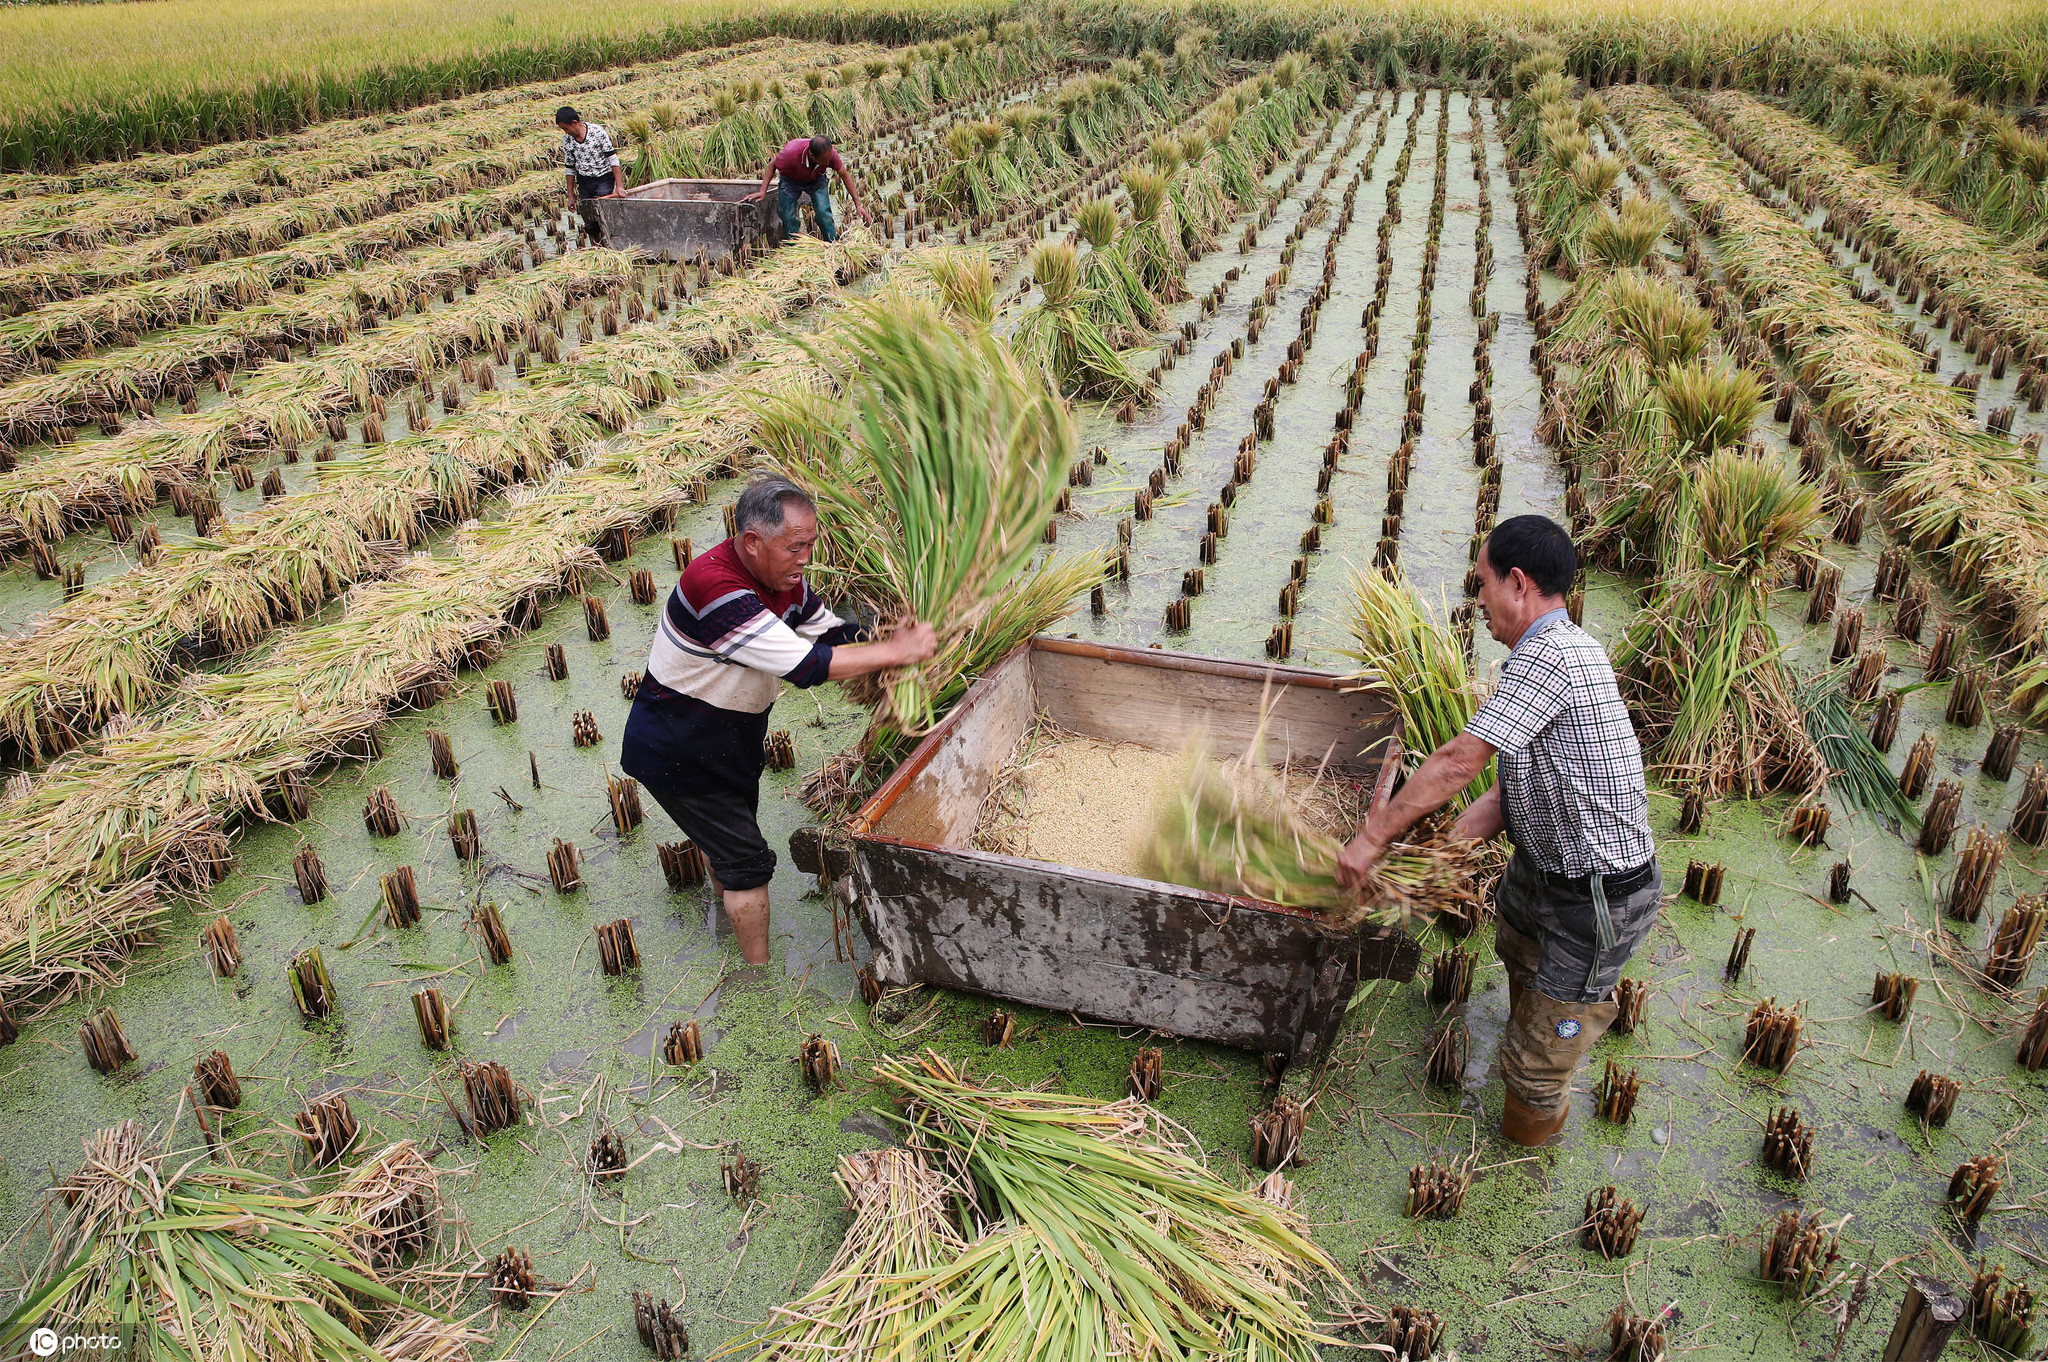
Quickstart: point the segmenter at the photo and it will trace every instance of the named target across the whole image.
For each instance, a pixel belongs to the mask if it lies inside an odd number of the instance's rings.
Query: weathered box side
[[[1374,975],[1413,973],[1415,948],[1403,938],[1355,942],[1327,935],[1301,915],[1240,904],[1140,880],[1080,872],[1012,857],[873,839],[860,843],[856,879],[877,976],[891,983],[922,982],[1294,1058],[1311,1055],[1327,1040],[1363,968]]]
[[[658,258],[695,259],[700,253],[713,261],[732,254],[743,241],[771,239],[776,219],[774,205],[759,193],[759,182],[668,179],[637,187],[619,197],[598,199],[592,204],[609,245],[619,249],[636,249]]]

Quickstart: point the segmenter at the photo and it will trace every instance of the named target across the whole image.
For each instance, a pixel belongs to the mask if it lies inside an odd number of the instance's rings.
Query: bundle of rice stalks
[[[994,601],[1031,561],[1076,449],[1075,423],[1058,396],[986,332],[965,336],[942,324],[929,303],[887,300],[857,307],[837,330],[833,351],[812,350],[835,376],[842,395],[834,400],[779,404],[770,411],[799,435],[791,447],[806,455],[798,474],[810,487],[831,526],[835,554],[858,555],[869,591],[936,627],[941,642],[938,657],[885,678],[886,713],[906,733],[926,732],[937,717],[937,692],[960,668],[975,630],[988,618]]]
[[[1125,253],[1148,293],[1162,303],[1180,302],[1188,296],[1181,282],[1187,264],[1180,228],[1172,213],[1169,193],[1173,176],[1159,170],[1129,170],[1123,176],[1130,207],[1130,225],[1126,231]]]
[[[1353,602],[1347,624],[1354,646],[1341,653],[1358,667],[1360,683],[1387,696],[1401,712],[1404,762],[1412,771],[1435,750],[1465,730],[1481,700],[1465,651],[1455,634],[1428,608],[1397,573],[1355,572],[1351,583]],[[1451,806],[1458,811],[1491,788],[1496,777],[1491,761]]]
[[[1794,698],[1804,717],[1806,732],[1827,768],[1829,784],[1867,812],[1910,826],[1918,825],[1918,815],[1867,731],[1850,710],[1846,692],[1849,669],[1840,667],[1817,674],[1799,685]]]
[[[419,1308],[378,1278],[378,1269],[360,1244],[365,1204],[339,1192],[327,1198],[299,1197],[286,1183],[252,1170],[177,1163],[159,1147],[148,1147],[132,1120],[86,1137],[86,1160],[48,1199],[49,1244],[21,1307],[0,1330],[0,1346],[13,1346],[38,1326],[93,1335],[118,1326],[135,1326],[139,1344],[162,1356],[203,1360],[260,1358],[291,1362],[368,1362],[381,1356],[363,1341],[374,1323],[366,1311],[381,1307],[411,1311]],[[362,1183],[361,1173],[342,1189]]]
[[[1150,343],[1151,333],[1163,324],[1164,315],[1132,263],[1127,250],[1119,246],[1119,222],[1114,204],[1107,198],[1093,198],[1075,211],[1076,230],[1091,249],[1083,262],[1082,301],[1114,345],[1141,346]]]
[[[1713,793],[1816,789],[1828,769],[1808,732],[1767,616],[1770,591],[1784,559],[1817,541],[1819,493],[1780,464],[1724,449],[1696,469],[1687,494],[1667,508],[1665,567],[1650,601],[1632,621],[1614,659],[1617,678],[1655,752],[1654,764],[1667,780]]]
[[[1082,288],[1080,257],[1073,247],[1062,242],[1040,246],[1031,256],[1032,275],[1040,295],[1037,302],[1018,317],[1011,339],[1017,351],[1038,365],[1062,394],[1111,399],[1130,397],[1142,390],[1143,382],[1097,320],[1098,303],[1095,291]]]
[[[1002,122],[988,121],[976,123],[955,123],[947,132],[945,144],[951,162],[926,191],[924,201],[940,212],[964,215],[986,215],[1021,198],[1030,186],[1004,149],[1010,130]]]
[[[979,1212],[995,1226],[952,1262],[912,1277],[941,1304],[913,1330],[913,1343],[934,1355],[962,1358],[1096,1358],[1107,1356],[1314,1358],[1329,1343],[1298,1301],[1306,1286],[1336,1270],[1289,1210],[1221,1181],[1190,1153],[1186,1135],[1144,1104],[1127,1099],[1109,1103],[1040,1092],[991,1092],[962,1081],[934,1055],[920,1067],[898,1060],[877,1066],[878,1077],[901,1091],[913,1137],[939,1152],[976,1196]]]
[[[1080,598],[1105,579],[1110,563],[1096,555],[1072,555],[1045,561],[999,592],[982,619],[957,646],[941,650],[946,667],[935,676],[932,693],[932,713],[942,716],[965,695],[970,685],[1031,638],[1076,609]],[[907,751],[913,738],[886,707],[876,713],[847,765],[814,792],[831,801],[825,812],[851,810],[870,792],[872,782],[884,776]]]
[[[711,1353],[713,1360],[759,1348],[753,1355],[764,1362],[789,1362],[818,1356],[856,1358],[923,1356],[911,1343],[943,1303],[926,1287],[927,1274],[955,1259],[966,1247],[950,1215],[961,1188],[915,1149],[889,1148],[843,1156],[834,1175],[848,1201],[851,1221],[837,1256],[809,1292],[789,1304],[777,1306],[763,1326]]]
[[[957,247],[918,252],[910,263],[928,277],[945,311],[955,317],[980,326],[988,326],[995,317],[997,280],[991,251],[984,247]]]
[[[1573,418],[1607,422],[1597,446],[1603,481],[1592,549],[1627,569],[1668,570],[1685,552],[1696,464],[1716,452],[1741,446],[1763,408],[1763,389],[1747,371],[1697,358],[1671,358],[1690,348],[1693,313],[1666,310],[1659,301],[1679,295],[1617,289],[1614,331],[1629,338],[1592,359],[1589,372],[1604,365],[1604,384],[1589,397],[1582,381]]]
[[[1467,849],[1449,845],[1398,844],[1375,869],[1374,879],[1361,894],[1337,886],[1338,840],[1310,826],[1254,748],[1228,764],[1215,758],[1205,736],[1188,745],[1176,797],[1163,802],[1157,823],[1140,855],[1140,872],[1153,879],[1320,912],[1331,930],[1349,930],[1370,919],[1404,925],[1446,910],[1457,913],[1475,910],[1477,896]]]

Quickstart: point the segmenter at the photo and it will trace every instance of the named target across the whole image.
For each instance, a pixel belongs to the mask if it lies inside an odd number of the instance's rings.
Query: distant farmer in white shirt
[[[572,207],[577,207],[592,239],[602,245],[605,236],[594,208],[595,199],[620,196],[624,189],[624,175],[614,146],[604,125],[585,121],[574,107],[564,106],[557,110],[556,121],[563,134],[560,149],[565,170],[568,197]]]
[[[1544,517],[1524,514],[1503,522],[1490,533],[1478,560],[1480,599],[1491,636],[1511,649],[1498,685],[1462,732],[1432,753],[1391,800],[1374,812],[1339,856],[1339,883],[1361,886],[1388,846],[1418,820],[1444,806],[1498,755],[1498,778],[1492,790],[1466,808],[1452,835],[1482,840],[1506,832],[1515,849],[1496,892],[1496,948],[1508,972],[1511,1015],[1498,1052],[1505,1092],[1501,1136],[1525,1146],[1542,1145],[1561,1131],[1568,1115],[1571,1079],[1583,1056],[1616,1018],[1612,993],[1627,959],[1656,922],[1663,887],[1648,819],[1645,778],[1638,741],[1601,644],[1569,621],[1564,597],[1576,572],[1576,551],[1566,530]]]

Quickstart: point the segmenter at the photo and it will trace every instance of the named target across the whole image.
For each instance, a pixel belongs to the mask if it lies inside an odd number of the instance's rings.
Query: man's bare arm
[[[1384,855],[1388,847],[1418,821],[1444,806],[1472,781],[1495,754],[1495,748],[1470,734],[1461,733],[1437,749],[1409,778],[1392,799],[1375,811],[1339,855],[1338,880],[1345,888],[1363,885],[1373,865]]]

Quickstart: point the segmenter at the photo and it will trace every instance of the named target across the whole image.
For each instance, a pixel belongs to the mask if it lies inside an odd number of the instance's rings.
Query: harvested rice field
[[[2035,1358],[2048,1343],[2033,1291],[2048,1272],[2048,739],[2048,415],[2048,28],[2007,12],[1826,9],[1786,42],[1749,6],[1689,19],[1429,6],[1377,13],[1077,6],[675,18],[600,42],[566,29],[493,76],[410,47],[381,92],[337,63],[331,119],[264,91],[190,89],[141,135],[133,79],[89,126],[0,117],[0,1238],[0,1355],[107,1328],[147,1355],[270,1359],[995,1358]],[[1547,1149],[1499,1137],[1508,988],[1486,907],[1501,859],[1423,837],[1356,932],[1335,927],[1327,862],[1366,802],[1461,727],[1506,656],[1474,604],[1483,536],[1526,511],[1566,524],[1582,556],[1568,609],[1608,650],[1643,744],[1666,898]],[[726,538],[746,480],[774,471],[811,490],[822,511],[812,584],[849,618],[934,624],[931,662],[780,694],[758,820],[776,852],[770,965],[745,965],[703,855],[621,766],[621,738],[677,573]],[[874,212],[833,241],[763,238],[683,259],[592,240],[563,198],[552,111],[568,101],[611,128],[629,179],[753,179],[787,139],[831,132]],[[1329,1024],[1299,1056],[1155,1023],[1166,996]],[[1257,731],[1286,773],[1190,785],[1182,746],[1200,730],[1229,758]],[[1052,1007],[968,990],[990,951],[1050,962]],[[1165,861],[1161,828],[1216,834],[1200,876],[1083,893]],[[908,914],[949,893],[967,906],[915,926],[928,982],[899,978]],[[1153,950],[1099,971],[1100,939]]]

